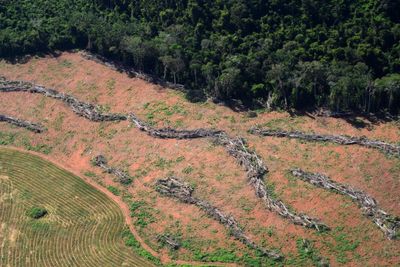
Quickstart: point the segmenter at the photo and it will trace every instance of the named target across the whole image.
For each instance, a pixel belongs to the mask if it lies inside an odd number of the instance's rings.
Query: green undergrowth
[[[156,265],[158,266],[162,266],[160,259],[159,259],[143,248],[139,242],[138,242],[128,228],[123,232],[123,236],[125,243],[125,245],[132,248],[136,254],[137,254],[150,261]]]
[[[143,201],[133,201],[130,205],[131,217],[135,218],[136,220],[134,224],[138,227],[143,228],[154,222],[155,222],[154,212],[155,212],[153,208],[151,208],[147,202]]]

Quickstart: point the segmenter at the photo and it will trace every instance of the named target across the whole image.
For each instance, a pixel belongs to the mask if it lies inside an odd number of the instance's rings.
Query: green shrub
[[[46,209],[39,207],[32,207],[32,208],[28,210],[26,214],[30,217],[34,219],[38,219],[43,217],[48,213]]]
[[[119,191],[121,190],[113,186],[108,186],[107,189],[112,193],[117,196],[119,196],[121,192]]]

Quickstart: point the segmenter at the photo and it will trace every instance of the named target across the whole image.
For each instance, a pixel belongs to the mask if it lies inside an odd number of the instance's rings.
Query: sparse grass
[[[185,167],[182,171],[182,173],[187,174],[188,174],[192,173],[194,169],[193,168],[192,166],[189,166]]]
[[[151,223],[155,222],[155,219],[153,215],[153,209],[144,201],[135,201],[130,204],[131,217],[136,218],[135,225],[142,228],[145,227]]]
[[[298,130],[299,125],[300,125],[305,122],[305,119],[302,117],[285,117],[283,118],[279,118],[273,119],[261,125],[262,127],[266,127],[272,129],[277,129],[294,130]]]
[[[169,117],[175,114],[185,116],[188,114],[184,107],[183,106],[179,104],[175,104],[171,106],[168,106],[165,102],[161,101],[160,102],[150,103],[146,103],[142,106],[146,111],[145,115],[149,123],[153,124],[158,122],[161,121],[165,121],[163,122],[169,121],[168,118]],[[176,126],[181,126],[183,125],[183,121],[179,120],[175,122]]]
[[[115,85],[116,81],[114,78],[110,78],[112,79],[107,80],[106,85],[106,87],[108,91],[108,95],[111,96],[114,94]]]
[[[16,138],[16,134],[15,133],[3,132],[0,131],[0,145],[10,145],[14,144]]]
[[[51,153],[52,149],[52,147],[46,144],[31,144],[31,143],[28,138],[24,136],[25,137],[22,137],[21,143],[26,150],[31,151],[39,152],[47,155]]]
[[[88,177],[94,178],[92,177],[97,177],[97,175],[93,172],[89,171],[85,171],[83,174]]]
[[[2,198],[0,217],[3,247],[8,249],[5,257],[0,257],[0,266],[79,266],[83,261],[91,266],[151,266],[158,261],[148,256],[146,252],[129,235],[126,231],[124,217],[118,206],[104,195],[88,185],[79,178],[35,156],[3,148],[0,148],[0,176],[8,178],[0,180],[0,194]],[[26,259],[31,259],[30,263]]]

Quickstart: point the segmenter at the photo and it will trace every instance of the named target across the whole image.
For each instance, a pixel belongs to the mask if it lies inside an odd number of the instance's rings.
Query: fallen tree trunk
[[[101,112],[101,107],[88,103],[80,101],[74,97],[70,95],[62,93],[52,89],[48,89],[42,86],[31,84],[33,83],[18,81],[8,81],[4,78],[0,78],[0,92],[22,92],[37,93],[45,95],[45,96],[61,100],[69,106],[75,113],[92,121],[117,121],[126,120],[128,116],[121,114],[105,113]]]
[[[177,241],[174,237],[171,237],[171,236],[167,234],[168,235],[158,235],[157,237],[157,241],[161,243],[166,245],[172,249],[175,250],[179,249],[181,247],[181,243]]]
[[[139,72],[132,68],[124,65],[122,63],[110,60],[104,57],[84,50],[81,54],[84,58],[88,59],[106,66],[112,69],[126,74],[131,77],[139,78],[148,82],[155,84],[175,90],[184,92],[186,91],[184,85],[172,83],[164,80],[157,77],[146,74],[142,72]]]
[[[121,170],[113,167],[108,166],[108,164],[106,158],[102,155],[97,155],[92,161],[94,165],[99,167],[103,169],[104,171],[117,177],[118,182],[124,185],[127,185],[131,183],[132,181],[132,179],[130,175],[124,171]]]
[[[20,119],[5,115],[0,114],[0,121],[6,122],[17,126],[20,127],[25,128],[33,132],[38,133],[45,131],[45,128],[42,126],[38,124],[33,123],[28,121],[25,121]]]
[[[346,195],[352,198],[360,207],[365,215],[371,218],[376,225],[380,228],[389,239],[394,239],[399,238],[400,222],[400,218],[390,215],[378,207],[376,200],[364,192],[356,189],[348,185],[343,184],[336,182],[332,180],[328,177],[322,174],[306,172],[300,169],[292,169],[291,172],[295,177],[298,177],[302,180],[312,184],[318,187],[334,191],[343,195]]]
[[[392,144],[377,140],[371,140],[364,137],[355,137],[343,135],[330,135],[310,134],[297,131],[292,132],[280,130],[263,129],[256,127],[254,127],[249,130],[250,133],[262,136],[285,137],[289,138],[298,139],[309,141],[322,142],[329,142],[338,144],[343,145],[358,145],[366,147],[371,148],[377,149],[387,154],[395,156],[400,158],[400,145]]]
[[[175,198],[184,203],[196,205],[210,216],[228,228],[230,232],[235,238],[251,248],[256,250],[260,252],[264,255],[276,260],[282,259],[282,256],[278,252],[264,249],[255,244],[250,238],[246,236],[240,226],[232,216],[224,214],[223,212],[208,202],[197,198],[192,196],[193,188],[189,185],[185,183],[174,177],[168,177],[168,178],[156,181],[156,190],[163,195]]]
[[[203,128],[192,130],[176,130],[171,128],[167,128],[157,129],[150,126],[144,122],[137,118],[135,114],[132,113],[128,115],[128,119],[135,124],[137,128],[153,137],[159,138],[172,139],[192,139],[199,138],[212,137],[222,132],[221,130],[201,129]]]
[[[263,179],[268,170],[267,169],[263,162],[255,152],[248,149],[245,140],[241,138],[230,138],[226,133],[221,133],[214,139],[217,143],[224,146],[229,154],[236,159],[239,164],[244,167],[247,173],[247,178],[249,182],[253,187],[258,197],[263,200],[268,209],[279,214],[281,216],[288,219],[295,224],[309,228],[313,228],[319,231],[324,231],[329,230],[329,227],[324,224],[317,219],[308,216],[304,214],[294,212],[289,210],[287,206],[280,200],[272,198],[270,193],[267,190]]]

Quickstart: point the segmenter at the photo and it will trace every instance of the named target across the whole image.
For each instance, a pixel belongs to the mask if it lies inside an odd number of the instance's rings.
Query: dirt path
[[[217,262],[209,263],[204,262],[184,261],[181,260],[177,261],[173,261],[169,258],[163,257],[149,246],[144,241],[136,230],[133,225],[132,217],[130,215],[130,210],[127,204],[119,197],[115,195],[108,190],[92,180],[83,176],[77,172],[58,162],[49,156],[37,152],[25,150],[21,148],[10,146],[0,146],[0,148],[4,148],[34,155],[40,157],[65,170],[71,173],[80,178],[89,185],[100,191],[115,202],[120,208],[124,216],[126,224],[127,224],[131,232],[144,249],[150,253],[155,257],[159,258],[163,264],[174,263],[182,265],[205,266],[225,266],[229,267],[238,266],[237,264],[227,263],[221,263]]]

